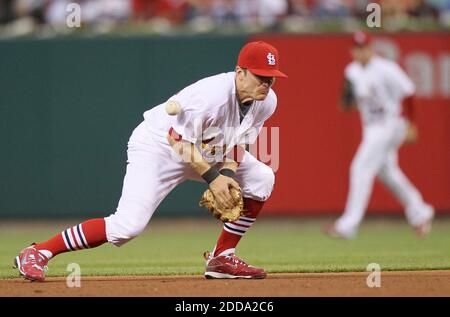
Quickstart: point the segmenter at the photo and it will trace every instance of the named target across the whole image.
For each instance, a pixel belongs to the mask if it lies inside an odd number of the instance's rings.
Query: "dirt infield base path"
[[[31,282],[21,279],[0,280],[0,296],[134,296],[195,297],[239,296],[246,297],[286,296],[290,297],[309,296],[450,296],[450,271],[399,271],[397,272],[381,272],[381,288],[369,288],[366,283],[369,272],[347,273],[310,273],[288,274],[269,274],[268,278],[263,280],[207,280],[202,276],[141,276],[87,277],[81,278],[81,288],[67,288],[66,278],[49,278],[43,283]]]

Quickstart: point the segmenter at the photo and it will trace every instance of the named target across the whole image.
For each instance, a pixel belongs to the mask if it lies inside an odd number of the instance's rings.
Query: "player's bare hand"
[[[210,189],[219,203],[226,208],[231,208],[235,205],[233,199],[230,194],[229,190],[230,186],[240,190],[239,184],[233,179],[224,175],[220,175],[209,185]]]
[[[416,142],[418,137],[418,133],[417,126],[413,123],[409,122],[406,130],[405,143],[406,144],[411,144]]]

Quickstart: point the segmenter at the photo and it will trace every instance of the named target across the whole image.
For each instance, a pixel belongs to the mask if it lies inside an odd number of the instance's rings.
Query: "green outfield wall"
[[[238,52],[246,38],[238,36],[212,37],[103,38],[25,39],[0,41],[0,136],[1,144],[0,167],[1,172],[0,203],[0,217],[88,217],[108,215],[115,210],[121,191],[123,177],[125,173],[127,141],[132,131],[143,119],[142,115],[144,111],[162,102],[185,86],[203,77],[233,69]],[[205,187],[201,183],[184,183],[175,190],[159,208],[158,214],[191,214],[201,210],[197,206],[197,198]]]

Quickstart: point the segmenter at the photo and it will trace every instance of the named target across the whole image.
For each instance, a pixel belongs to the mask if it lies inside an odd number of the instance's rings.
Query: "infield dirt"
[[[207,280],[202,276],[120,276],[98,277],[82,277],[80,287],[69,288],[66,283],[66,278],[58,277],[48,278],[44,283],[32,282],[21,279],[10,279],[0,280],[0,296],[16,297],[21,296],[98,296],[169,297],[273,297],[328,296],[450,296],[450,271],[399,271],[381,272],[381,287],[369,288],[366,282],[370,272],[340,273],[299,273],[269,274],[265,280]]]

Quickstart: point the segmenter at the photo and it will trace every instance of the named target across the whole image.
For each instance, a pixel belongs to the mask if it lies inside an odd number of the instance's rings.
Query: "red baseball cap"
[[[370,34],[360,31],[356,31],[352,36],[352,44],[355,46],[362,46],[369,45],[372,41],[372,37]]]
[[[241,50],[239,54],[237,64],[242,68],[246,68],[251,72],[256,75],[268,77],[288,77],[279,70],[279,61],[278,52],[276,48],[271,45],[267,43],[262,41],[256,42],[250,42],[245,45]]]

